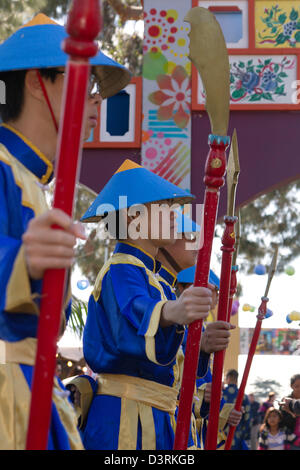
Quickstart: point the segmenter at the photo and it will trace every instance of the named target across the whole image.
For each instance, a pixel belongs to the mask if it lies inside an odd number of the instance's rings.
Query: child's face
[[[277,412],[271,412],[268,417],[267,420],[268,423],[270,427],[273,427],[278,426],[279,422],[280,422],[280,418]]]
[[[293,392],[293,396],[295,399],[299,399],[300,397],[300,379],[298,379],[293,383],[292,388]]]

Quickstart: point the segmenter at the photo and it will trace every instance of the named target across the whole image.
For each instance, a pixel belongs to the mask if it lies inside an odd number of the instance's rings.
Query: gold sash
[[[175,413],[177,396],[178,391],[174,388],[163,385],[156,382],[126,375],[110,374],[101,374],[98,378],[99,385],[97,394],[115,396],[121,398],[121,409],[118,450],[136,450],[138,419],[140,419],[142,431],[142,450],[156,450],[156,439],[152,408],[153,407],[169,413],[173,419]]]
[[[35,361],[37,339],[33,338],[26,338],[24,340],[12,343],[8,342],[0,342],[5,347],[4,358],[4,364],[0,364],[0,450],[23,450],[25,447],[29,413],[31,396],[31,392],[19,364],[34,365]],[[61,387],[56,378],[54,378],[53,399],[62,424],[67,432],[71,450],[82,450],[83,446],[81,440],[77,427],[77,422],[75,413],[73,408],[66,397],[64,391]]]

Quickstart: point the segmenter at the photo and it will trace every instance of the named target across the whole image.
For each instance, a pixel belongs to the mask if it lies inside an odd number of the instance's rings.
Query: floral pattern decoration
[[[293,69],[295,65],[295,61],[285,57],[279,62],[274,57],[264,59],[258,58],[255,64],[252,58],[246,62],[242,61],[231,63],[230,80],[230,84],[231,98],[232,102],[257,102],[263,100],[274,102],[278,96],[286,96],[285,80],[288,76],[285,70]]]
[[[186,127],[191,117],[190,109],[191,91],[191,82],[190,77],[184,67],[179,65],[175,67],[170,75],[166,74],[159,74],[156,79],[159,89],[150,94],[148,98],[150,102],[158,106],[157,118],[162,121],[171,119],[173,118],[177,126],[182,129]]]
[[[261,19],[265,26],[263,31],[258,33],[258,38],[260,39],[259,44],[272,44],[275,46],[287,47],[285,46],[296,47],[297,43],[299,48],[300,38],[300,23],[299,12],[294,8],[292,8],[289,14],[281,9],[278,4],[269,8],[265,8],[264,15]]]

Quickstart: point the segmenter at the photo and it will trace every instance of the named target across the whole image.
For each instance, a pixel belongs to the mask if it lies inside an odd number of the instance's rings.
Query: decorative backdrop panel
[[[143,166],[185,189],[190,189],[190,173],[191,119],[191,65],[188,56],[189,37],[188,39],[189,25],[184,20],[185,15],[192,6],[192,0],[144,0],[144,25],[143,100],[142,111],[143,115],[142,128],[142,145],[141,150]]]
[[[255,43],[256,47],[269,48],[291,48],[300,47],[300,1],[280,0],[255,0]]]
[[[295,100],[297,98],[296,91],[299,64],[298,63],[298,55],[257,55],[230,55],[230,87],[231,107],[245,106],[250,109],[252,105],[256,110],[259,105],[273,109],[288,105],[295,107],[299,107]],[[205,96],[201,79],[198,74],[193,76],[197,81],[197,102],[193,108],[203,109],[205,102]]]

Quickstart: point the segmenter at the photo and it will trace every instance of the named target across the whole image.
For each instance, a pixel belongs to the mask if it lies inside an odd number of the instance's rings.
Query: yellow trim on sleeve
[[[24,253],[24,247],[21,246],[14,263],[13,269],[7,286],[5,310],[8,312],[17,313],[19,312],[33,314],[38,314],[39,312],[38,308],[33,299],[34,298],[31,292],[31,288]]]

